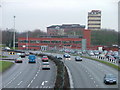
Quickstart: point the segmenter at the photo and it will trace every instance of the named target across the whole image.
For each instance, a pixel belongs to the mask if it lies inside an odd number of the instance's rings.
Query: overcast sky
[[[1,4],[0,13],[2,13],[0,17],[1,20],[2,18],[2,22],[0,22],[0,28],[4,29],[7,28],[13,28],[13,16],[16,16],[16,27],[17,31],[24,31],[29,30],[40,29],[44,31],[46,31],[46,27],[50,26],[51,25],[55,25],[60,24],[58,25],[65,24],[77,24],[86,25],[86,29],[87,27],[87,20],[88,12],[90,12],[92,10],[101,10],[102,12],[102,28],[105,28],[118,30],[118,1],[120,0],[0,0]]]

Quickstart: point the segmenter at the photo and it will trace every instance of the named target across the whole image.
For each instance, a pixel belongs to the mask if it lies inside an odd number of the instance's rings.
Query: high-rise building
[[[101,11],[99,10],[93,10],[90,12],[88,12],[88,29],[93,30],[100,30],[101,28]]]

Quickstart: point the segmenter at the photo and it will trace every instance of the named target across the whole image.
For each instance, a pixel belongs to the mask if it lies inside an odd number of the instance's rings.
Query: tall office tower
[[[90,12],[88,12],[88,29],[93,30],[100,30],[101,28],[101,11],[99,10],[93,10]]]

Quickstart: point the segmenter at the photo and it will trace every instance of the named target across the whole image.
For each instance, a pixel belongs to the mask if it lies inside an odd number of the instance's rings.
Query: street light
[[[13,41],[13,49],[15,49],[15,20],[16,16],[13,16],[14,20],[14,30]]]

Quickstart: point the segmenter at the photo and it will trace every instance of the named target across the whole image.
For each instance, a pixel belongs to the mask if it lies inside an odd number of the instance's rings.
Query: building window
[[[18,42],[23,43],[28,43],[30,41],[26,40],[21,40]]]
[[[74,44],[80,44],[82,42],[80,41],[73,41]]]
[[[61,43],[61,41],[51,41],[51,43]]]
[[[36,43],[36,40],[30,40],[30,43]]]
[[[50,43],[50,41],[41,41],[41,43]]]
[[[63,44],[70,43],[72,43],[72,41],[62,41]]]

